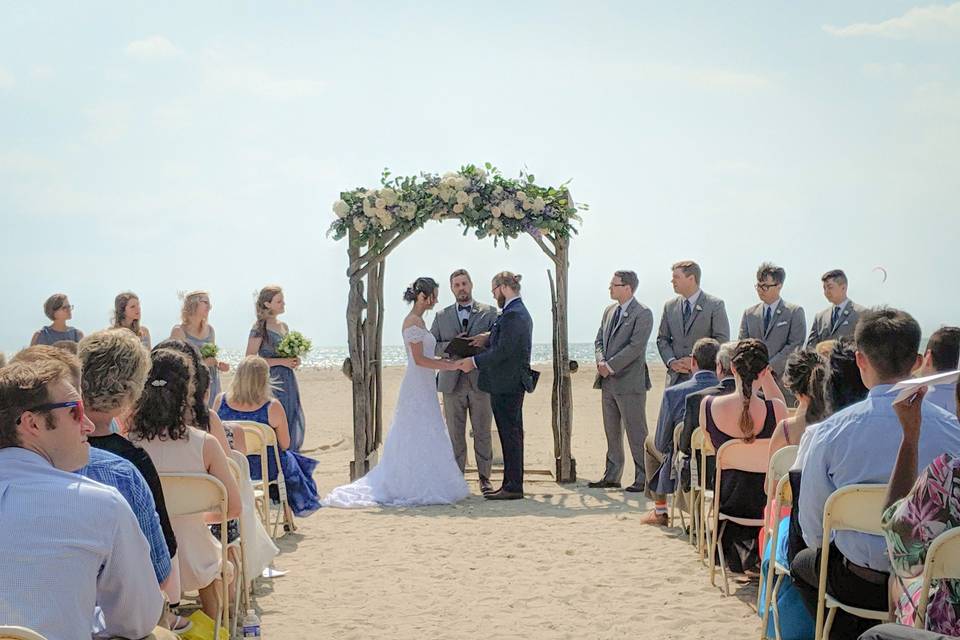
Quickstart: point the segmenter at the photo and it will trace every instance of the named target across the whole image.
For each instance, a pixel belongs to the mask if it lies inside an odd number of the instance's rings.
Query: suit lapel
[[[767,339],[774,328],[778,324],[779,316],[782,314],[783,302],[781,298],[776,308],[772,310],[770,322],[764,333],[764,339]],[[763,307],[762,303],[760,307],[761,315],[761,329],[763,325]]]
[[[830,334],[831,336],[835,334],[845,322],[848,322],[853,311],[853,302],[848,300],[846,305],[838,317],[836,325],[831,327]],[[832,314],[832,308],[831,310],[831,316]]]
[[[621,314],[618,323],[612,329],[610,333],[610,341],[613,337],[616,334],[620,327],[624,325],[626,320],[629,316],[632,309],[634,305],[634,300],[631,300],[627,305],[625,310],[620,312]],[[614,313],[616,313],[616,308],[614,308]]]
[[[690,316],[688,321],[684,328],[684,335],[688,334],[693,324],[699,313],[699,310],[704,309],[700,302],[704,299],[704,293],[701,291],[696,303],[692,306]],[[680,300],[681,321],[682,323],[682,309],[683,299]]]
[[[469,336],[474,327],[475,321],[479,314],[479,310],[476,302],[474,301],[471,308],[466,331]],[[459,321],[459,315],[458,318]]]

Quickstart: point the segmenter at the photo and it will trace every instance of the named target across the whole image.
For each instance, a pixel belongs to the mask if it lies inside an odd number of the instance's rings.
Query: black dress
[[[720,511],[731,516],[754,519],[762,519],[766,501],[764,489],[765,474],[730,469],[722,472],[720,480]],[[727,522],[720,540],[728,569],[736,573],[758,569],[760,561],[758,536],[761,527],[753,527]],[[720,430],[712,418],[712,403],[715,397],[706,397],[706,427],[712,443],[716,450],[729,441],[739,439]],[[776,418],[772,401],[765,401],[766,414],[762,429],[756,436],[757,441],[771,438],[776,426]]]

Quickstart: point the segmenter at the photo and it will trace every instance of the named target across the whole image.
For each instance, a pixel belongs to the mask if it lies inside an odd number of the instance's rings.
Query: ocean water
[[[337,347],[315,347],[303,360],[303,366],[326,369],[339,369],[345,359],[350,355],[347,346]],[[571,359],[586,365],[594,362],[594,343],[571,343],[569,346]],[[405,348],[401,345],[383,345],[383,366],[406,365]],[[552,345],[548,343],[533,344],[532,362],[536,364],[548,364],[552,362]],[[244,357],[241,351],[223,350],[219,353],[219,358],[235,366]],[[659,356],[655,343],[652,339],[648,344],[646,358],[648,362],[659,361]]]

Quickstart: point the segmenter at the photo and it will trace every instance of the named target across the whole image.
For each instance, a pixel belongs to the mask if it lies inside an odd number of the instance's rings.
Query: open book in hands
[[[483,351],[483,348],[472,346],[470,337],[455,337],[450,342],[443,352],[449,357],[456,359],[471,357]]]

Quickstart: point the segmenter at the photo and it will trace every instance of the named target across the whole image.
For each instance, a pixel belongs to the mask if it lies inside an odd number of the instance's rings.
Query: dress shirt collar
[[[7,447],[0,450],[0,459],[11,461],[15,461],[34,466],[52,469],[54,468],[50,461],[41,455],[31,450],[20,447]]]
[[[868,398],[875,398],[888,395],[892,391],[893,384],[880,384],[876,385],[868,391]]]
[[[702,293],[702,289],[698,289],[695,293],[685,299],[690,303],[691,310],[696,308],[697,301],[698,301]]]
[[[632,303],[635,298],[631,298],[627,300],[621,304],[619,306],[621,310],[621,317],[625,316],[627,312],[628,308]]]
[[[502,309],[504,311],[516,300],[520,300],[520,296],[518,295],[519,296],[515,296],[507,298],[506,299]]]
[[[834,305],[834,307],[839,309],[839,313],[842,314],[845,309],[849,304],[849,299],[845,298],[842,302],[836,305]]]
[[[719,379],[719,383],[723,384],[724,383],[728,381],[734,381],[735,383],[735,377],[731,375],[732,376],[726,376],[722,378]]]
[[[695,372],[693,376],[696,379],[703,379],[709,377],[715,378],[716,376],[715,372],[708,370],[704,369],[700,369]]]
[[[767,308],[771,308],[771,313],[775,313],[780,304],[783,299],[779,298],[771,304],[764,303],[762,311],[765,315]]]

